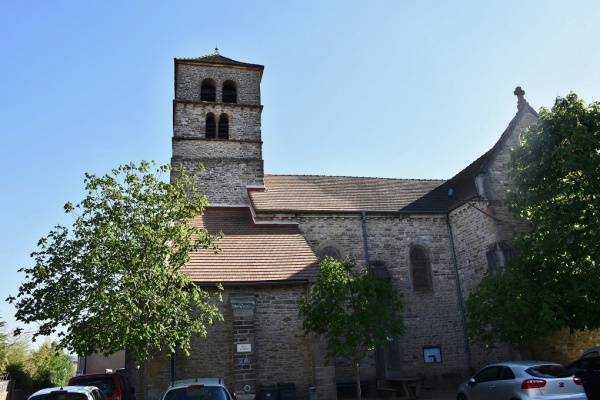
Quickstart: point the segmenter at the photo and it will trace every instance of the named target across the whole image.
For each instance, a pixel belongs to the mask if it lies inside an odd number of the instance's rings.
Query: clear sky
[[[14,309],[3,301],[10,294],[15,295],[24,276],[15,271],[32,263],[29,254],[56,223],[69,225],[74,221],[61,210],[67,200],[77,204],[83,197],[84,172],[102,174],[129,161],[154,160],[161,165],[169,162],[171,154],[173,81],[173,59],[211,55],[217,46],[221,55],[238,61],[265,65],[262,87],[262,137],[266,173],[439,179],[450,178],[493,146],[517,110],[513,89],[522,86],[532,107],[552,106],[555,98],[573,91],[589,103],[600,98],[599,0],[513,0],[457,1],[453,0],[329,1],[325,0],[133,1],[53,1],[1,0],[0,5],[0,165],[3,172],[0,179],[0,264],[1,268],[0,317],[14,328]]]

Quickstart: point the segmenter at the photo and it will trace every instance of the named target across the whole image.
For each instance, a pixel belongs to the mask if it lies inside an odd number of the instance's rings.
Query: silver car
[[[195,379],[191,379],[177,380],[171,384],[165,393],[161,398],[161,400],[235,400],[236,396],[234,393],[229,392],[223,380],[219,378],[197,378]]]
[[[554,362],[532,361],[514,361],[494,364],[485,367],[468,380],[459,386],[457,400],[568,400],[583,400],[587,399],[581,379],[577,378],[563,366]]]

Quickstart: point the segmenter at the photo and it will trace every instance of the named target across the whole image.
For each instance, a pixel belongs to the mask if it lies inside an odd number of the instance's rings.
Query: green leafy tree
[[[201,250],[218,251],[217,241],[222,234],[213,235],[192,225],[191,221],[202,212],[207,204],[206,197],[195,192],[194,177],[181,167],[176,171],[177,179],[171,184],[162,181],[161,176],[171,173],[170,166],[155,167],[154,163],[143,162],[138,165],[132,163],[122,166],[103,176],[85,174],[85,187],[88,193],[79,205],[65,204],[65,212],[74,214],[75,221],[71,230],[59,225],[37,243],[39,250],[32,253],[35,263],[33,267],[20,269],[25,273],[25,282],[20,287],[17,296],[7,299],[17,307],[16,319],[22,322],[38,324],[32,337],[58,335],[58,346],[81,355],[87,355],[100,351],[107,355],[126,349],[140,364],[159,350],[173,351],[177,347],[188,353],[192,334],[206,335],[206,324],[222,318],[209,293],[196,286],[180,269],[189,262],[191,252]]]
[[[70,377],[74,376],[75,369],[75,365],[71,357],[58,347],[58,343],[47,340],[37,350],[33,352],[29,360],[29,372],[33,381],[34,390],[40,389],[46,387],[53,387],[66,385]]]
[[[8,335],[6,331],[6,322],[0,319],[0,373],[6,372],[6,367],[8,364]]]
[[[313,333],[324,336],[327,341],[326,362],[338,357],[348,358],[355,366],[357,392],[357,399],[361,399],[359,363],[374,349],[383,347],[388,338],[404,334],[404,324],[401,314],[403,307],[401,296],[394,288],[389,280],[376,279],[369,271],[358,271],[355,266],[355,262],[349,258],[338,260],[327,256],[320,264],[321,274],[313,286],[310,299],[304,299],[299,309],[299,317],[304,318],[303,327],[306,334]]]
[[[561,319],[557,317],[560,311],[555,308],[554,294],[541,287],[537,288],[532,287],[532,282],[528,279],[523,277],[517,269],[502,270],[495,276],[485,276],[477,288],[467,299],[466,306],[469,336],[478,340],[485,348],[492,349],[496,347],[498,343],[505,343],[519,350],[521,354],[527,354],[533,341],[562,328]]]
[[[554,333],[562,327],[574,329],[600,329],[600,284],[599,264],[600,256],[600,102],[587,105],[573,93],[564,97],[557,98],[552,109],[542,108],[539,114],[539,121],[523,133],[519,146],[512,151],[510,185],[507,201],[511,210],[530,224],[530,229],[515,238],[516,256],[508,271],[495,278],[487,277],[467,301],[470,333],[490,345],[503,341],[511,343],[510,336],[515,334],[521,344]]]

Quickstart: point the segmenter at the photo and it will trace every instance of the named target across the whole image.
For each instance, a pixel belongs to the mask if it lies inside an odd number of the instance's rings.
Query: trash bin
[[[296,398],[296,385],[293,383],[278,383],[277,388],[278,386],[278,396],[279,396],[278,400],[295,400]]]
[[[313,386],[309,386],[309,394],[308,396],[309,400],[317,400],[317,388]]]
[[[259,386],[258,388],[259,400],[278,400],[278,390],[277,386],[273,385],[274,386]]]

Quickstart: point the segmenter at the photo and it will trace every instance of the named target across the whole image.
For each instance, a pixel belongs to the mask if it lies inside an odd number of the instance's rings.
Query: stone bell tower
[[[239,62],[219,55],[217,48],[215,53],[197,58],[175,59],[175,97],[173,103],[173,131],[171,163],[174,167],[182,163],[188,170],[197,172],[196,166],[200,161],[207,170],[199,173],[197,184],[200,193],[206,194],[210,205],[240,206],[248,204],[247,187],[263,187],[264,166],[262,156],[261,121],[262,106],[260,99],[260,87],[264,66]]]

